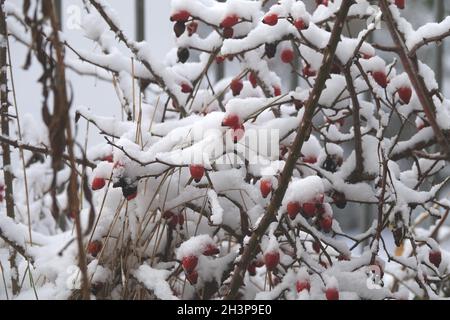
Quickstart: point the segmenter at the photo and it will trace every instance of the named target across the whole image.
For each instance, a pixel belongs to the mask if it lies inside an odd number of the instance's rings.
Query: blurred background
[[[170,0],[109,0],[107,1],[118,13],[122,28],[129,37],[138,40],[146,40],[151,43],[154,56],[163,61],[175,46],[175,36],[173,32],[173,24],[169,21],[170,11]],[[112,84],[90,77],[80,76],[70,71],[68,77],[73,90],[73,112],[81,106],[89,107],[96,115],[114,116],[121,117],[121,108]],[[12,60],[16,86],[19,110],[22,116],[28,114],[39,120],[41,116],[41,89],[37,79],[41,76],[40,67],[35,62],[27,72],[23,68],[27,52],[26,48],[12,39]],[[85,50],[100,51],[93,42],[85,38],[82,30],[79,26],[84,12],[81,0],[56,0],[61,21],[62,28],[67,40],[73,47]],[[404,15],[416,29],[426,22],[438,22],[442,20],[450,13],[450,0],[408,0]],[[450,92],[448,75],[449,64],[448,53],[448,40],[440,45],[431,45],[421,50],[420,57],[435,70],[437,79],[443,92],[448,96]],[[373,219],[372,209],[367,206],[358,205],[346,207],[345,212],[335,213],[345,230],[363,231]],[[238,66],[229,61],[214,70],[216,79],[234,75],[238,72]],[[89,147],[103,142],[102,137],[92,129],[89,133]],[[390,37],[378,31],[373,34],[373,40],[380,44],[389,44]],[[299,79],[287,77],[282,85],[287,89],[294,87]],[[363,25],[351,25],[347,33],[355,36]],[[86,133],[81,127],[77,139],[84,139]],[[308,7],[313,8],[315,0],[304,0]],[[8,0],[18,6],[22,6],[22,0]],[[277,1],[268,1],[267,8],[272,3]],[[277,70],[281,75],[282,70]],[[388,61],[392,60],[391,56]]]

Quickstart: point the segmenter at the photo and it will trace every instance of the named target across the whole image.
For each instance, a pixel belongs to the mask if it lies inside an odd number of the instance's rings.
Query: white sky
[[[11,39],[12,61],[20,115],[29,113],[41,120],[41,88],[37,81],[42,73],[35,60],[32,67],[26,71],[22,69],[27,52],[25,47]],[[97,80],[92,77],[81,77],[69,71],[68,78],[73,86],[74,100],[72,111],[81,106],[91,107],[96,115],[120,115],[120,105],[113,87],[111,84]],[[174,45],[174,36],[172,30],[172,24],[169,20],[170,1],[162,0],[146,0],[146,38],[153,44],[153,55],[162,60],[166,54]],[[68,41],[76,48],[81,48],[87,50],[96,50],[94,43],[84,38],[83,31],[71,28],[76,17],[73,13],[82,10],[81,0],[61,0],[63,4],[63,29]],[[108,2],[119,14],[121,25],[129,37],[134,38],[135,31],[134,22],[134,0],[109,0]],[[104,141],[95,130],[91,129],[90,134],[91,145]],[[22,0],[8,0],[19,6],[22,6]],[[79,130],[80,130],[86,126],[82,125]]]

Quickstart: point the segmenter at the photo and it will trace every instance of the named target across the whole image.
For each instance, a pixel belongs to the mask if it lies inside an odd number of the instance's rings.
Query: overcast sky
[[[30,113],[35,117],[41,118],[41,88],[37,81],[42,73],[35,60],[31,69],[26,71],[22,69],[27,51],[24,46],[12,40],[11,45],[13,67],[16,86],[19,110],[20,114]],[[74,100],[73,109],[82,106],[91,107],[97,115],[120,115],[120,105],[113,87],[110,83],[103,82],[91,77],[81,77],[69,71],[69,79],[74,89]],[[170,1],[164,0],[146,0],[146,38],[153,44],[152,48],[155,56],[162,59],[174,44],[171,21],[169,21]],[[63,4],[63,29],[69,42],[76,48],[87,50],[96,50],[94,42],[85,39],[82,30],[71,28],[76,18],[76,13],[82,11],[81,0],[61,0]],[[134,22],[134,0],[108,0],[111,6],[118,11],[121,22],[121,26],[129,36],[134,38],[135,31]],[[90,134],[91,146],[104,140],[92,129]],[[22,6],[22,0],[8,0],[18,5]]]

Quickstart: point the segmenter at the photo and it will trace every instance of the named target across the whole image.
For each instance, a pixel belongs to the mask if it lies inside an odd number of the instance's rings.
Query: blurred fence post
[[[145,0],[136,0],[135,5],[135,11],[136,31],[136,39],[137,41],[141,41],[145,40]]]

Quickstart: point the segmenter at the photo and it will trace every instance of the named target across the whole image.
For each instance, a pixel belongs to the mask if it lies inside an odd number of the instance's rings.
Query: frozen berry
[[[184,83],[182,84],[181,85],[181,91],[184,93],[191,93],[193,89],[192,88],[189,84],[185,83]]]
[[[229,114],[231,115],[226,116],[222,122],[222,126],[227,127],[234,128],[238,128],[240,125],[240,119],[238,115],[236,114]]]
[[[182,47],[178,49],[177,53],[178,61],[182,63],[185,63],[189,58],[190,54],[188,48]]]
[[[263,22],[265,24],[272,26],[276,25],[278,22],[278,15],[276,14],[269,14],[264,17]]]
[[[187,25],[188,35],[190,37],[197,32],[198,27],[198,23],[194,21],[192,22],[191,23]]]
[[[182,261],[182,265],[184,269],[187,273],[190,273],[194,271],[198,263],[198,257],[193,255],[191,255],[189,256],[183,257]]]
[[[294,51],[291,49],[284,49],[281,54],[281,59],[283,62],[284,63],[288,64],[292,62],[294,59]]]
[[[191,283],[189,284],[193,285],[197,284],[198,278],[198,273],[197,271],[193,271],[191,272],[190,272],[186,274],[186,279]]]
[[[317,74],[315,70],[311,68],[312,67],[308,64],[306,64],[303,69],[302,72],[304,76],[308,78],[309,77],[313,77],[317,75],[315,74]]]
[[[242,79],[236,78],[231,81],[230,87],[232,91],[233,96],[238,96],[241,92],[243,88],[243,84],[241,80]]]
[[[332,229],[333,218],[330,216],[329,215],[322,217],[320,220],[320,226],[322,230],[326,233],[329,233]]]
[[[297,215],[300,211],[301,207],[300,203],[296,201],[292,201],[287,204],[287,212],[289,216],[293,221]]]
[[[220,251],[218,247],[212,244],[208,244],[202,253],[203,255],[208,256],[212,256],[220,253]]]
[[[106,182],[104,178],[96,177],[92,182],[92,186],[91,186],[94,191],[102,189],[106,184]]]
[[[277,44],[275,43],[266,43],[265,46],[265,53],[266,55],[269,59],[273,58],[276,54],[277,48]]]
[[[408,104],[409,104],[412,95],[412,91],[410,87],[402,87],[398,89],[398,92],[399,96],[403,103]]]
[[[275,97],[280,96],[282,94],[281,89],[279,86],[273,86],[274,94]]]
[[[339,300],[339,291],[335,288],[327,288],[325,293],[327,300]]]
[[[223,31],[223,36],[225,39],[229,39],[233,37],[234,35],[234,29],[230,27],[231,28],[224,28]]]
[[[174,24],[174,32],[177,38],[179,37],[185,32],[186,28],[185,22],[179,21]]]
[[[310,282],[305,280],[298,280],[296,284],[296,288],[298,293],[299,293],[304,290],[307,290],[309,292],[311,287],[310,284]]]
[[[405,0],[395,0],[395,5],[400,9],[404,9],[405,7]]]
[[[441,252],[438,250],[433,250],[429,252],[429,260],[437,269],[441,263],[442,258],[441,256]]]
[[[190,165],[189,168],[191,176],[197,183],[200,182],[203,177],[205,173],[205,169],[204,169],[203,165]]]
[[[311,203],[312,202],[308,203],[304,203],[302,206],[302,211],[303,215],[307,218],[309,218],[313,217],[316,213],[317,208],[315,203]]]
[[[239,17],[236,15],[232,15],[225,17],[220,24],[220,27],[223,28],[230,28],[237,24],[239,21]]]
[[[181,10],[173,14],[170,19],[172,21],[182,22],[186,22],[190,17],[190,13],[189,12],[185,10]]]
[[[97,257],[97,256],[101,250],[103,246],[101,241],[97,240],[89,242],[87,250],[89,254],[93,256],[93,257]]]
[[[383,71],[376,71],[372,73],[372,76],[378,85],[384,88],[386,88],[388,83],[388,80],[385,72]]]
[[[256,88],[258,84],[257,81],[257,77],[255,73],[254,72],[250,72],[248,78],[250,82],[254,89],[255,88]]]
[[[294,21],[294,25],[299,31],[304,30],[308,28],[308,26],[303,19],[298,19]]]
[[[267,198],[267,197],[270,193],[272,190],[272,183],[270,180],[264,179],[260,181],[260,191],[263,198]]]
[[[279,263],[280,259],[280,255],[278,251],[272,251],[274,252],[269,252],[264,255],[264,262],[266,266],[267,270],[271,271],[275,270],[275,269]]]

